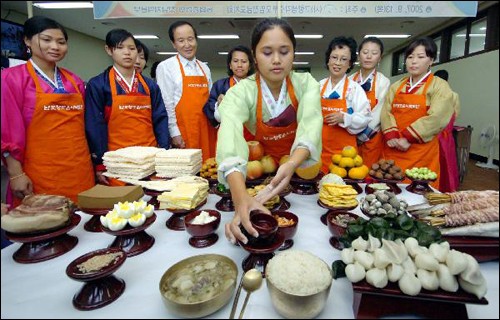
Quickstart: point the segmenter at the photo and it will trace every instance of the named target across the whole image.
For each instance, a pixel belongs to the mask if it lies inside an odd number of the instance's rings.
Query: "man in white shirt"
[[[178,21],[169,26],[169,37],[178,54],[160,63],[157,68],[156,73],[157,82],[161,90],[163,99],[169,116],[169,131],[172,138],[172,146],[176,148],[202,148],[203,160],[215,156],[216,130],[209,123],[203,113],[203,107],[208,99],[212,83],[210,70],[206,64],[196,59],[197,43],[197,33],[193,26],[187,21]]]

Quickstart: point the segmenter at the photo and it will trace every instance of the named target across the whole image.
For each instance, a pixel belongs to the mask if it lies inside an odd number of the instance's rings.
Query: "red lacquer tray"
[[[460,288],[457,292],[448,292],[443,290],[429,291],[424,289],[416,296],[411,296],[403,294],[396,283],[389,283],[384,289],[379,289],[372,286],[364,280],[357,283],[352,284],[354,293],[353,306],[354,314],[356,318],[378,318],[391,315],[412,314],[422,316],[426,318],[449,319],[464,318],[468,318],[465,303],[485,305],[489,303],[485,298],[479,299],[474,295],[466,292]]]
[[[443,239],[450,243],[450,248],[466,253],[467,253],[474,257],[478,262],[482,262],[494,260],[499,260],[499,238],[486,237],[468,236],[442,236]]]

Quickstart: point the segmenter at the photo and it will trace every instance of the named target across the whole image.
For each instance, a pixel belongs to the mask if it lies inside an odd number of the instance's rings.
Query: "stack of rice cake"
[[[160,195],[157,198],[160,204],[158,209],[183,209],[187,210],[195,208],[206,199],[208,195],[209,185],[206,179],[198,177],[192,177],[197,178],[190,181],[180,181],[169,191],[164,192]]]
[[[202,164],[202,149],[170,149],[168,150],[164,150],[156,154],[155,163],[156,176],[164,178],[173,178],[188,175],[195,175],[200,171]]]
[[[118,179],[122,178],[135,179],[141,179],[147,177],[155,172],[155,155],[165,149],[153,147],[131,146],[133,147],[128,147],[106,152],[103,156],[103,163],[106,167],[107,170],[104,174],[105,176]]]

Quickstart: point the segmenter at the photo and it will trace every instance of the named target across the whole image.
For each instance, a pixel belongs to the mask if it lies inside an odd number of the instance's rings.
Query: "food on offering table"
[[[467,254],[454,250],[450,250],[449,242],[432,243],[429,249],[419,245],[415,238],[409,237],[404,242],[399,239],[394,241],[384,239],[374,247],[355,245],[353,240],[353,247],[343,249],[341,253],[342,261],[334,261],[335,269],[334,279],[345,275],[353,284],[365,279],[369,284],[377,288],[382,289],[386,287],[389,281],[398,283],[399,288],[404,294],[414,296],[418,295],[422,289],[433,291],[440,289],[450,292],[456,292],[459,287],[480,299],[484,297],[487,291],[486,281],[480,270],[479,265],[475,258]],[[355,240],[364,241],[361,237]]]
[[[202,149],[175,149],[164,150],[156,154],[155,161],[156,176],[159,177],[173,178],[188,175],[195,175],[200,171],[202,164]]]
[[[406,208],[409,206],[405,200],[399,200],[394,193],[384,190],[378,190],[373,193],[368,195],[361,200],[361,208],[364,213],[370,216],[381,216],[389,214],[406,214]]]
[[[322,165],[322,161],[318,161],[318,162],[312,165],[306,167],[302,167],[300,166],[296,168],[295,173],[298,176],[303,179],[308,180],[314,179],[319,173]]]
[[[258,141],[248,141],[247,143],[249,150],[249,156],[248,161],[256,161],[254,160],[260,161],[264,155],[264,148],[262,144]]]
[[[264,155],[260,161],[262,164],[263,168],[263,172],[266,174],[271,174],[276,172],[278,168],[278,164],[274,159],[273,157],[269,155]]]
[[[330,173],[331,174],[324,175],[321,179],[318,184],[320,189],[325,183],[326,183],[342,185],[346,185],[346,184],[342,178],[336,174]]]
[[[215,158],[208,158],[203,164],[201,168],[200,175],[202,177],[208,179],[217,179],[217,170],[218,166]]]
[[[262,164],[259,160],[255,160],[253,161],[249,161],[247,165],[247,179],[252,180],[260,178],[264,173],[264,169]]]
[[[413,168],[404,170],[407,177],[417,180],[428,180],[432,181],[437,179],[437,174],[426,167],[420,167],[422,168],[417,167],[413,167]]]
[[[19,233],[47,231],[52,230],[65,225],[68,221],[75,207],[72,201],[66,197],[57,195],[33,194],[25,197],[19,206],[9,211],[1,216],[1,228],[8,232]]]
[[[142,225],[145,223],[146,219],[152,216],[154,212],[154,207],[142,200],[129,203],[128,201],[123,202],[119,202],[114,205],[113,210],[110,210],[106,215],[100,216],[100,221],[103,226],[113,231],[118,231],[124,229],[127,225],[127,224],[134,228]]]
[[[401,168],[395,164],[394,160],[381,159],[377,162],[372,164],[371,168],[369,171],[369,175],[374,178],[380,180],[404,180],[404,175]]]
[[[201,211],[200,214],[190,221],[191,224],[200,225],[209,223],[216,220],[217,219],[215,216],[211,216],[208,212],[204,211]]]
[[[84,274],[96,272],[104,268],[113,263],[115,263],[125,254],[122,252],[111,252],[109,253],[105,253],[98,255],[94,256],[83,262],[77,265],[76,266],[80,272]]]
[[[133,146],[114,150],[116,151],[108,151],[103,154],[103,163],[106,167],[107,172],[103,172],[105,176],[118,179],[125,178],[138,180],[147,177],[155,172],[155,158],[156,154],[163,150],[162,148],[150,147]]]
[[[328,206],[338,208],[348,208],[357,206],[358,202],[356,198],[357,194],[356,190],[350,185],[344,185],[327,183],[323,183],[319,191],[319,198],[320,202]]]
[[[385,183],[372,183],[367,185],[374,190],[390,190],[390,187]]]
[[[410,212],[419,219],[435,226],[452,228],[454,227],[479,226],[470,229],[462,228],[460,232],[469,232],[477,234],[480,229],[489,234],[498,235],[499,207],[499,192],[492,190],[487,190],[483,191],[462,191],[444,194],[434,193],[427,193],[425,196],[431,206],[429,207],[417,207]],[[496,226],[488,224],[496,222]]]
[[[193,178],[197,178],[194,183],[183,182],[177,183],[173,189],[164,192],[160,195],[157,198],[160,203],[159,209],[194,209],[201,203],[207,199],[209,187],[208,181],[206,179],[198,177]]]
[[[144,195],[143,189],[139,186],[107,186],[98,184],[93,187],[78,194],[78,207],[84,209],[111,209],[117,202],[134,201],[141,199]],[[139,180],[131,180],[135,182]]]
[[[277,195],[275,196],[264,203],[264,206],[269,209],[271,209],[275,206],[280,202],[280,198],[279,195]],[[266,185],[265,185],[261,184],[263,185],[258,185],[252,188],[247,188],[247,191],[250,196],[255,197],[258,193],[260,191],[266,188]]]
[[[329,164],[329,172],[336,174],[343,178],[347,177],[351,179],[360,180],[364,179],[368,174],[370,170],[366,165],[363,165],[363,160],[361,156],[357,154],[357,149],[351,146],[346,146],[340,154],[334,154],[331,159],[333,163]]]

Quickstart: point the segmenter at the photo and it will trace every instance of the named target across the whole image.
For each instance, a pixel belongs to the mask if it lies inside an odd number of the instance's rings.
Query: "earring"
[[[27,53],[30,54],[31,52],[30,48],[28,46],[27,51]]]

